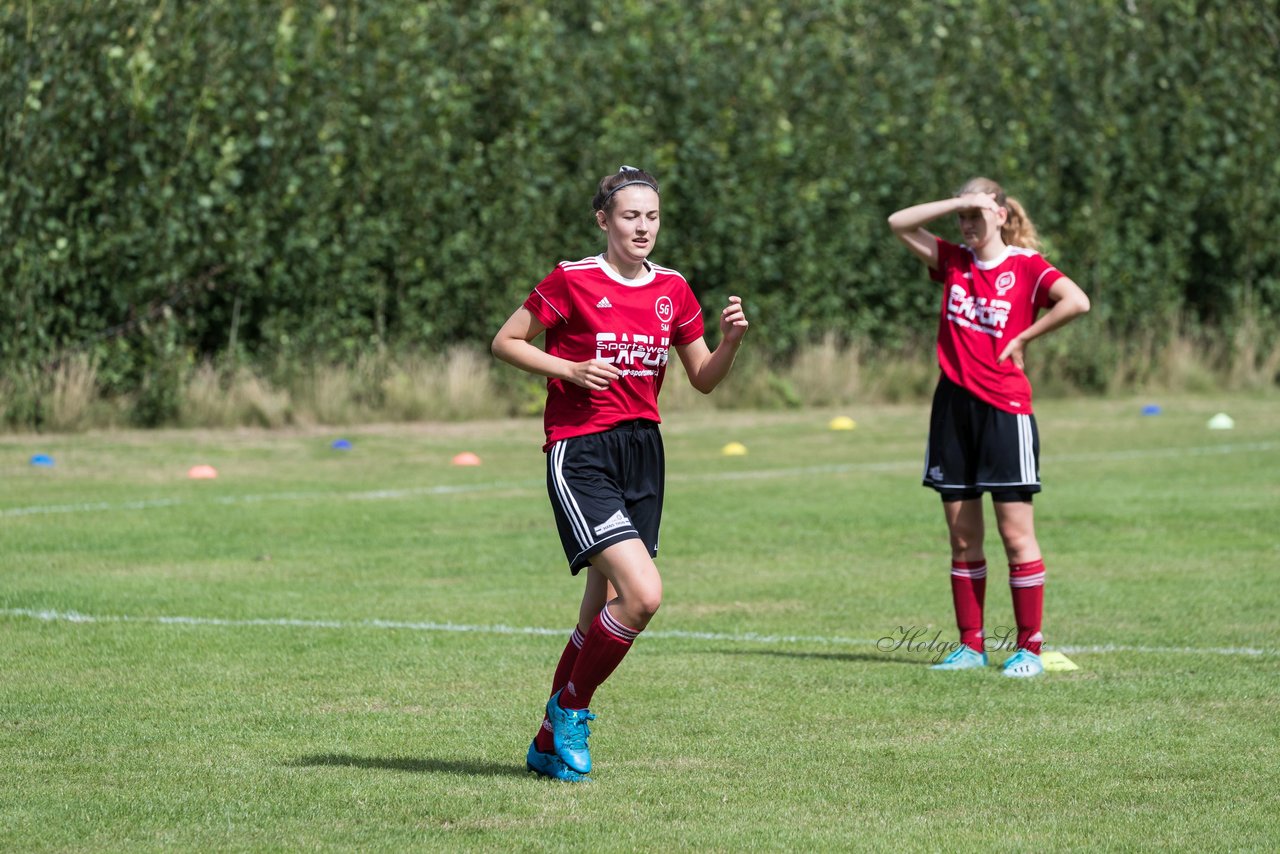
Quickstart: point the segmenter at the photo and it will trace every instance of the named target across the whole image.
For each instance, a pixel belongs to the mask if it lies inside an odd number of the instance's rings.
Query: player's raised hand
[[[992,192],[976,192],[962,195],[956,198],[956,203],[960,209],[981,209],[996,212],[1001,208]]]
[[[722,310],[720,318],[720,328],[723,338],[732,341],[738,341],[744,336],[750,323],[746,318],[741,298],[737,296],[730,296],[726,307]]]
[[[595,359],[582,362],[574,363],[567,379],[574,384],[590,390],[602,390],[607,389],[611,382],[620,376],[620,370],[613,365],[600,359]]]

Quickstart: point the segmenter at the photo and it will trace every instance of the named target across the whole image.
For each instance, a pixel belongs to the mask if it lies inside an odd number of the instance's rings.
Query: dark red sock
[[[561,689],[567,684],[585,638],[576,626],[561,655],[553,677],[551,696]],[[550,725],[544,712],[542,723],[535,738],[536,745],[538,750],[545,753],[555,752]]]
[[[1042,642],[1041,626],[1042,622],[1045,569],[1042,559],[1022,564],[1010,564],[1010,584],[1015,618],[1017,625],[1017,648],[1024,648],[1033,653],[1040,654]]]
[[[986,560],[970,561],[953,561],[951,571],[951,587],[957,623],[961,642],[979,653],[984,651],[983,616],[987,569]]]
[[[588,709],[595,689],[605,681],[626,655],[639,632],[623,625],[612,616],[606,605],[594,619],[573,668],[568,682],[560,696],[560,706],[571,709]]]

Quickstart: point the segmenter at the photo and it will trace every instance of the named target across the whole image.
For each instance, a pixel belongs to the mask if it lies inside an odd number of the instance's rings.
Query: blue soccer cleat
[[[553,739],[557,755],[569,768],[581,774],[589,773],[591,769],[591,759],[587,743],[590,732],[587,722],[596,718],[588,709],[577,710],[565,709],[560,706],[559,699],[561,692],[557,691],[547,702],[546,713],[552,727]]]
[[[976,651],[967,645],[962,644],[941,662],[930,668],[936,670],[956,670],[979,669],[987,666],[988,660],[986,653]]]
[[[1041,675],[1045,670],[1040,656],[1025,649],[1019,649],[1004,664],[1002,672],[1006,676],[1018,678],[1026,678]]]
[[[543,753],[536,748],[536,742],[531,742],[526,760],[527,769],[541,776],[564,782],[589,782],[589,778],[585,774],[581,774],[568,767],[556,753]]]

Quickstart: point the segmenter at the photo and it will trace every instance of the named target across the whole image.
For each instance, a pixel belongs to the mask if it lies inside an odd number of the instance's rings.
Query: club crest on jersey
[[[670,323],[674,314],[674,309],[671,297],[664,295],[659,297],[655,303],[655,309],[658,319],[664,323]]]
[[[999,296],[1003,296],[1015,285],[1016,281],[1015,274],[1011,271],[1007,271],[1000,274],[995,283],[995,287]]]

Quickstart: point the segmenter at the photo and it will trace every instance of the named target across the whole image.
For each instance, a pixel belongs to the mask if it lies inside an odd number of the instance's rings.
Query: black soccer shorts
[[[987,491],[995,501],[1031,501],[1034,494],[1040,492],[1038,429],[1033,415],[1006,412],[986,403],[944,376],[940,380],[933,399],[923,481],[923,485],[933,488],[947,501],[977,498]]]
[[[589,565],[592,557],[611,545],[633,537],[642,540],[652,558],[657,556],[664,487],[665,463],[663,443],[657,423],[643,419],[624,423],[602,432],[557,441],[547,452],[547,487],[564,551],[572,574]]]

